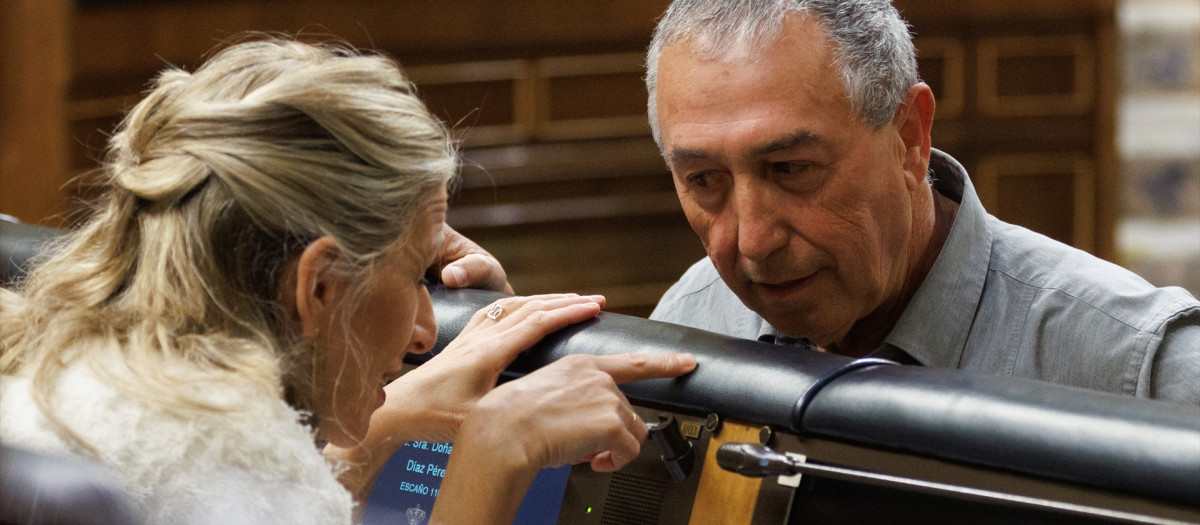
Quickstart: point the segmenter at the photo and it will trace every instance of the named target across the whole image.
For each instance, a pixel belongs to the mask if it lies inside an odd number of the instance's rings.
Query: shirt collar
[[[990,258],[992,239],[986,220],[987,215],[963,167],[954,158],[934,148],[929,159],[933,188],[943,195],[960,203],[953,226],[937,260],[885,340],[885,344],[898,348],[926,366],[953,368],[959,364],[982,293]]]
[[[769,342],[773,343],[776,341],[778,334],[777,330],[765,320],[765,318],[758,316],[761,321],[756,339],[763,342]]]
[[[759,316],[761,320],[756,340],[781,346],[796,347],[812,351],[816,351],[820,348],[808,338],[793,338],[779,332],[764,319]]]

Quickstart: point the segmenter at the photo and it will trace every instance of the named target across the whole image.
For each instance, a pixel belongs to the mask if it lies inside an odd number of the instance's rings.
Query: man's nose
[[[769,183],[749,177],[743,177],[734,187],[733,204],[737,225],[738,250],[742,256],[754,261],[761,261],[787,244],[787,234],[782,219],[783,210],[776,194],[781,190],[772,187]]]

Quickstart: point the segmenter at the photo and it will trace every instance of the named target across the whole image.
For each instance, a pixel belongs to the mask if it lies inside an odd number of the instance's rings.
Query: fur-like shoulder
[[[76,364],[59,375],[57,393],[52,402],[58,415],[99,453],[98,461],[111,469],[134,506],[142,512],[148,523],[221,524],[351,524],[353,499],[337,480],[335,470],[317,450],[312,433],[300,422],[301,415],[276,396],[250,384],[242,385],[224,379],[218,384],[195,383],[185,387],[204,391],[202,396],[237,407],[227,413],[202,410],[170,410],[130,395],[100,380],[84,366]],[[22,375],[0,376],[0,440],[6,444],[44,452],[88,456],[84,449],[62,438],[32,400],[30,378]]]

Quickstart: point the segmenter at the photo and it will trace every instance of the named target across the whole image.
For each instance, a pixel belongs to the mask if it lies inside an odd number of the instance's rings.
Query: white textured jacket
[[[198,382],[189,386],[216,402],[236,401],[237,411],[225,413],[190,411],[184,416],[127,395],[100,380],[83,365],[74,365],[62,374],[54,403],[58,415],[99,452],[99,461],[111,469],[132,502],[150,523],[209,524],[351,524],[353,499],[337,480],[333,468],[317,450],[312,434],[299,422],[300,414],[281,400],[248,383],[243,390],[222,381],[219,387]],[[32,401],[28,376],[0,376],[0,442],[29,450],[87,456],[79,446],[66,443]]]

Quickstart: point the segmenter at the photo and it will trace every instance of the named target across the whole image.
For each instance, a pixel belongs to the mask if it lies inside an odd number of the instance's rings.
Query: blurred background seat
[[[0,286],[8,286],[24,275],[28,261],[37,254],[47,241],[62,234],[63,230],[18,222],[15,218],[0,214]]]
[[[38,453],[3,445],[0,449],[0,525],[135,525],[143,523],[126,500],[118,485],[104,468],[79,459]]]

